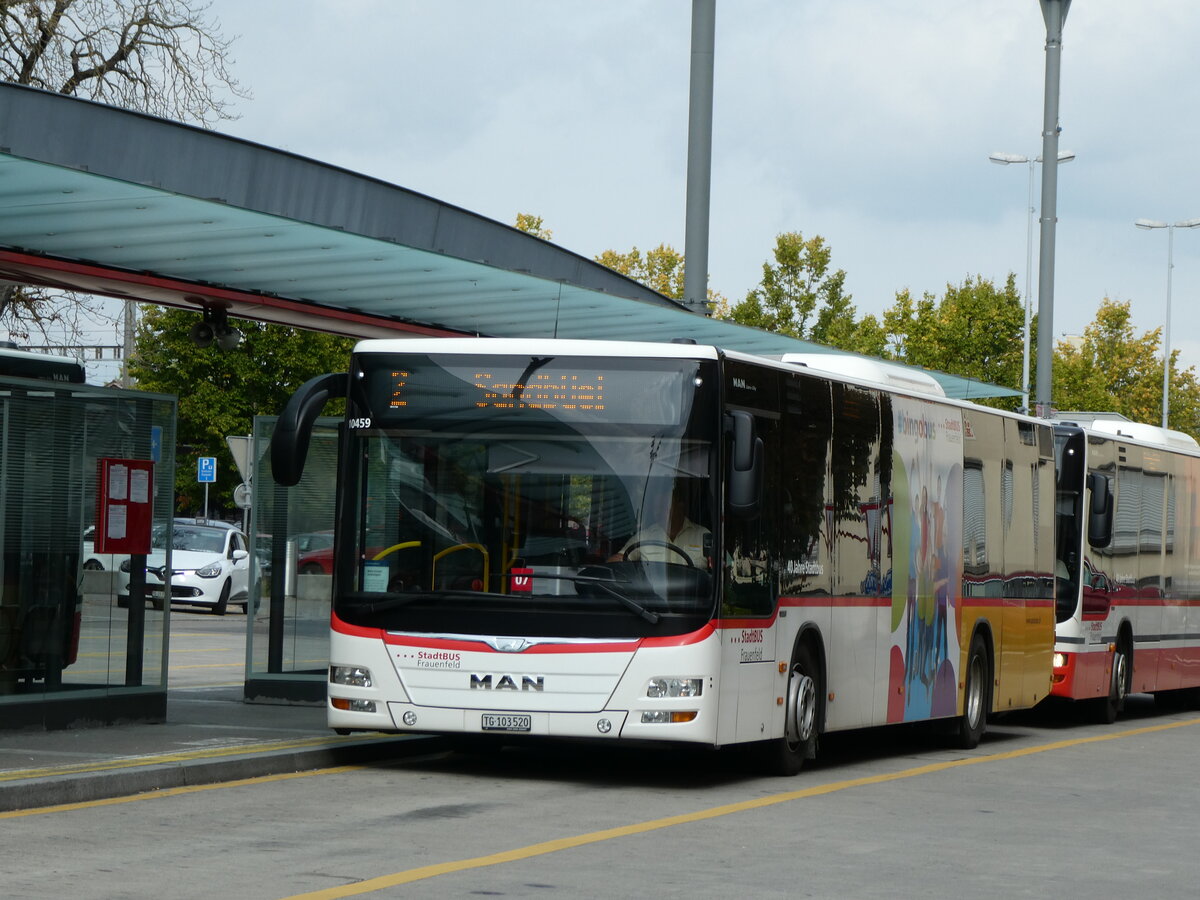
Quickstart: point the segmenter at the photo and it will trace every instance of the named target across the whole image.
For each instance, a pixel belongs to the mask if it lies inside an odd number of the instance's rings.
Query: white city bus
[[[1200,447],[1190,436],[1108,415],[1063,412],[1055,429],[1059,476],[1057,629],[1052,694],[1091,703],[1100,721],[1113,722],[1130,692],[1152,693],[1163,700],[1200,701],[1200,457]]]
[[[297,391],[278,422],[271,453],[274,478],[284,485],[299,481],[312,422],[328,396],[348,398],[340,461],[327,719],[335,730],[665,741],[720,746],[755,742],[769,770],[792,774],[814,755],[821,732],[945,718],[964,747],[978,743],[989,713],[1029,707],[1048,695],[1054,624],[1054,463],[1051,425],[909,389],[695,344],[481,339],[362,341],[353,352],[349,372],[315,378]]]

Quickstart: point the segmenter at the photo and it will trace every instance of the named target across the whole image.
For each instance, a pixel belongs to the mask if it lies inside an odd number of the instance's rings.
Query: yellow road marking
[[[167,788],[147,793],[46,807],[5,812],[0,812],[0,820],[50,813],[66,812],[153,799],[173,797],[218,788],[228,788],[282,781],[319,775],[336,774],[364,768],[358,765],[349,765],[308,771],[287,773],[249,778],[213,784]]]
[[[184,752],[137,757],[126,757],[52,767],[7,771],[0,774],[0,782],[5,782],[51,776],[79,774],[184,762],[228,756],[238,756],[323,746],[336,746],[341,744],[367,740],[395,739],[395,735],[382,735],[378,737],[348,736],[330,736],[298,740],[245,744],[233,744]]]
[[[734,803],[689,813],[544,842],[484,856],[420,867],[342,886],[289,896],[282,900],[329,900],[360,895],[453,873],[513,862],[610,840],[701,821],[858,787],[885,783],[965,766],[1009,760],[1044,752],[1150,733],[1188,725],[1200,724],[1200,718],[1091,737],[1065,740],[1023,749],[920,766],[897,772],[841,781]]]
[[[421,867],[333,888],[289,896],[281,900],[328,900],[359,895],[452,873],[523,860],[604,841],[701,821],[858,787],[880,784],[976,764],[1005,761],[1046,752],[1200,724],[1200,718],[1119,731],[1102,735],[1058,741],[1022,749],[919,766],[893,773],[869,776],[800,789],[683,814],[544,842],[484,856]],[[300,772],[271,775],[226,782],[166,789],[129,796],[0,813],[0,820],[61,812],[66,812],[153,799],[162,799],[203,791],[261,784],[363,770],[365,766],[349,765]]]

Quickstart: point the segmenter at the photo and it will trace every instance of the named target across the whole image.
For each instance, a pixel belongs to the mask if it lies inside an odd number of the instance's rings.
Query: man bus
[[[770,770],[794,774],[815,753],[821,732],[941,718],[953,724],[961,746],[976,746],[990,712],[1027,708],[1048,695],[1053,637],[1054,488],[1052,432],[1045,423],[890,384],[882,368],[865,379],[693,344],[483,339],[361,341],[345,373],[315,378],[298,390],[277,424],[271,452],[275,480],[293,485],[301,476],[311,425],[328,396],[348,398],[340,451],[328,718],[335,730],[580,738],[756,746]],[[695,548],[677,546],[665,535],[631,543],[671,495],[681,498]]]

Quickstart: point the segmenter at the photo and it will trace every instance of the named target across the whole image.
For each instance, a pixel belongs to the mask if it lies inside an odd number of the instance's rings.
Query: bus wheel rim
[[[793,671],[789,686],[787,736],[789,744],[797,746],[809,740],[814,731],[816,714],[816,689],[814,680],[797,667]]]
[[[983,675],[982,659],[977,656],[971,660],[968,678],[968,692],[966,698],[966,711],[968,723],[973,727],[978,723],[982,712],[983,702],[983,691],[982,687]]]

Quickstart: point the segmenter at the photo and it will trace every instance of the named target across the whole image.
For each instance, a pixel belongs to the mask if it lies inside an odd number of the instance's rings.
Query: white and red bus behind
[[[1121,712],[1128,692],[1146,692],[1171,700],[1200,701],[1200,448],[1190,436],[1108,415],[1061,413],[1055,431],[1058,483],[1057,630],[1052,695],[1091,703],[1099,719],[1110,722]]]

